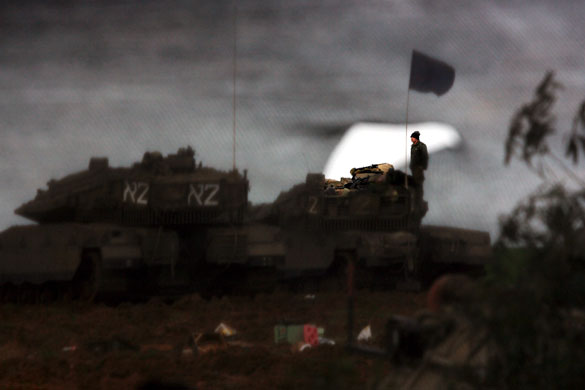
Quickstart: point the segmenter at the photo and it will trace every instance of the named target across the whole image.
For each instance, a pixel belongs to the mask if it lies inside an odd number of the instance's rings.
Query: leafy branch
[[[519,158],[533,171],[537,173],[541,178],[545,179],[555,172],[550,167],[546,160],[548,158],[553,161],[569,176],[582,187],[585,187],[585,181],[563,162],[563,160],[554,154],[548,144],[549,137],[555,133],[555,126],[556,118],[552,111],[557,98],[557,92],[564,87],[554,78],[554,72],[549,71],[536,89],[532,101],[522,106],[513,116],[505,146],[505,164],[508,165],[513,157]],[[577,164],[581,153],[585,154],[585,102],[583,102],[573,121],[572,130],[566,146],[566,156],[571,158],[574,164]]]

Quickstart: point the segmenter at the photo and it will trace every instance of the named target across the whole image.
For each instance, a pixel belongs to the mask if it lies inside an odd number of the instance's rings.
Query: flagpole
[[[409,107],[410,84],[410,79],[409,78],[409,83],[407,91],[407,102],[406,109],[405,132],[405,186],[408,190],[408,183],[407,179],[408,173],[408,129]],[[410,73],[410,77],[412,77],[412,57],[411,55]]]
[[[407,97],[406,113],[405,132],[405,187],[408,188],[407,176],[408,162],[408,122],[409,100],[409,96],[410,88],[408,88]]]

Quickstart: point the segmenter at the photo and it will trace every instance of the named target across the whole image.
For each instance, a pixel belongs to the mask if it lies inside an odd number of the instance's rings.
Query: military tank
[[[182,291],[186,288],[192,288],[199,272],[203,270],[204,252],[218,247],[218,242],[212,239],[211,228],[226,226],[233,228],[243,224],[247,206],[248,182],[245,170],[243,175],[236,171],[225,172],[196,164],[194,150],[189,147],[164,157],[158,152],[145,152],[142,161],[129,167],[119,168],[110,167],[107,158],[91,158],[88,169],[47,183],[47,188],[39,190],[35,198],[20,207],[14,212],[39,224],[11,227],[0,234],[0,281],[2,297],[11,300],[41,300],[64,294],[77,298],[90,300],[97,296],[111,296],[169,291]],[[237,241],[221,241],[219,246],[235,258],[245,253]],[[210,253],[209,259],[213,260],[222,253]]]
[[[326,180],[323,174],[308,174],[305,182],[295,186],[288,191],[281,193],[274,203],[257,207],[254,212],[256,221],[278,227],[280,239],[284,248],[284,256],[277,268],[288,277],[299,277],[303,280],[311,279],[311,275],[326,275],[329,279],[338,278],[340,286],[345,283],[346,264],[351,260],[357,266],[356,283],[363,286],[398,287],[408,289],[419,289],[441,274],[447,272],[480,272],[491,257],[490,233],[480,231],[448,227],[422,225],[422,220],[428,210],[428,204],[423,198],[421,189],[410,176],[388,164],[375,164],[367,167],[355,168],[350,171],[351,177],[338,180]]]

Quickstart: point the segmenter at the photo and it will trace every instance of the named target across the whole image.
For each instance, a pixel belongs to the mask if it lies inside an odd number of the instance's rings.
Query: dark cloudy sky
[[[519,163],[503,168],[503,144],[513,111],[531,98],[534,88],[550,68],[565,86],[557,106],[559,128],[570,128],[570,118],[585,95],[585,56],[584,2],[571,1],[472,1],[327,0],[323,1],[245,0],[237,1],[237,89],[238,167],[248,169],[251,182],[251,201],[272,201],[279,192],[304,179],[307,171],[321,171],[344,126],[364,119],[400,123],[404,121],[411,49],[417,49],[451,63],[457,72],[454,88],[442,97],[411,93],[409,116],[412,122],[435,121],[452,124],[463,136],[463,147],[454,151],[444,151],[432,157],[425,192],[430,209],[425,222],[497,231],[497,216],[505,212],[540,182]],[[86,168],[90,156],[109,156],[111,166],[121,166],[139,160],[146,149],[170,153],[189,143],[204,163],[226,169],[232,166],[232,138],[233,2],[229,1],[26,1],[0,7],[0,228],[24,221],[11,213],[49,180]]]

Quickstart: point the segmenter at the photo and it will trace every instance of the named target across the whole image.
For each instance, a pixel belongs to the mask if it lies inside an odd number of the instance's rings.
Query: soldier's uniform
[[[424,174],[424,170],[426,170],[428,166],[428,153],[427,148],[425,144],[419,140],[419,141],[411,145],[411,153],[410,168],[415,182],[418,188],[420,197],[422,200],[423,192],[423,184],[425,179]],[[419,132],[417,131],[411,134],[412,139],[413,138],[419,139]]]

